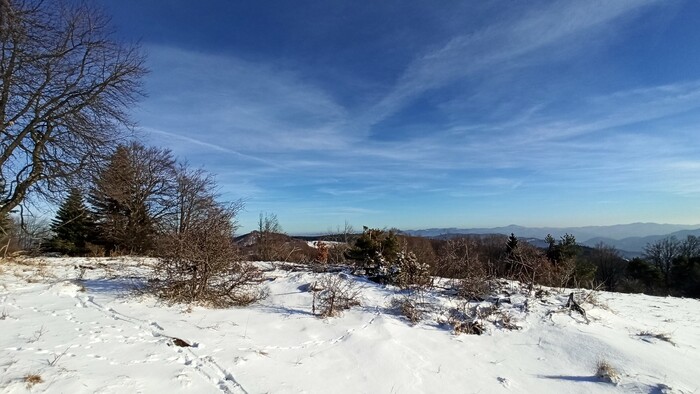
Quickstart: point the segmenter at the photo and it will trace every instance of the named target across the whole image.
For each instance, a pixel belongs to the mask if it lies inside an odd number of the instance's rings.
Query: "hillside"
[[[592,247],[601,242],[618,249],[627,257],[639,256],[647,244],[667,237],[674,236],[679,239],[683,239],[690,235],[700,236],[700,225],[685,225],[646,223],[633,223],[623,225],[601,226],[573,227],[562,228],[552,227],[531,228],[514,225],[492,228],[437,228],[422,230],[409,230],[404,232],[411,235],[436,238],[447,238],[462,235],[476,235],[497,234],[508,235],[512,233],[521,238],[525,238],[533,244],[540,245],[537,240],[543,240],[547,234],[552,234],[556,239],[567,233],[575,236],[579,244]]]
[[[632,223],[626,224],[603,226],[561,227],[526,227],[515,225],[511,225],[503,227],[485,228],[434,228],[422,230],[405,230],[407,234],[419,236],[432,237],[448,234],[501,234],[508,235],[513,233],[519,237],[543,239],[547,234],[551,234],[556,238],[560,237],[567,233],[574,235],[579,241],[585,241],[592,238],[601,237],[618,240],[631,237],[643,237],[669,234],[684,230],[693,230],[700,229],[700,224],[694,225],[661,224],[655,223]]]
[[[26,260],[0,265],[0,391],[9,393],[40,392],[357,393],[571,392],[692,393],[700,388],[694,366],[700,365],[700,300],[598,292],[574,291],[587,313],[585,318],[564,308],[569,290],[543,289],[535,297],[517,283],[501,281],[487,301],[464,303],[451,296],[446,281],[420,297],[425,319],[412,326],[390,302],[406,295],[393,287],[385,287],[345,274],[339,274],[360,288],[360,304],[336,318],[321,319],[311,314],[312,297],[308,285],[330,274],[312,273],[298,266],[264,263],[270,296],[253,307],[218,310],[162,304],[148,295],[132,292],[143,286],[151,260],[127,259],[46,259]],[[485,330],[484,335],[456,335],[446,321],[452,310],[476,311]],[[595,375],[597,362],[604,360],[616,370],[620,381],[615,385]],[[32,386],[23,379],[32,374],[39,377]],[[500,300],[494,309],[490,299]]]

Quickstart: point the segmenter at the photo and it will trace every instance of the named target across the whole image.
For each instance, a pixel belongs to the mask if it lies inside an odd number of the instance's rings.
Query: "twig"
[[[29,341],[29,343],[33,343],[38,341],[43,335],[46,331],[44,325],[42,325],[39,330],[35,331],[33,336]]]
[[[60,359],[65,355],[72,346],[72,345],[67,348],[61,353],[57,355],[55,355],[53,361],[49,361],[48,364],[50,366],[55,366]]]

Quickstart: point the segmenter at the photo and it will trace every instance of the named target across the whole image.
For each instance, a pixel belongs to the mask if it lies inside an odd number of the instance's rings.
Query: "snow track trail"
[[[181,356],[184,354],[184,365],[191,367],[196,372],[206,381],[210,382],[220,391],[227,394],[246,394],[248,393],[235,378],[233,374],[222,366],[212,355],[200,354],[194,350],[199,346],[195,343],[188,347],[181,347],[174,344],[173,340],[178,338],[164,334],[165,328],[156,321],[145,320],[123,314],[117,311],[112,307],[105,307],[94,300],[94,296],[90,295],[85,296],[77,295],[75,297],[82,307],[96,309],[109,318],[113,320],[125,322],[138,329],[143,333],[158,339],[158,342]]]

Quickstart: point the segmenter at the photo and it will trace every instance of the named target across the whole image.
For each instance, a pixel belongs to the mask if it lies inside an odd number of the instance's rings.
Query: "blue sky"
[[[217,175],[225,199],[245,199],[247,209],[240,215],[241,233],[254,229],[259,212],[276,213],[284,230],[290,233],[322,232],[344,224],[411,229],[434,227],[487,227],[514,224],[529,226],[601,225],[645,221],[691,224],[700,223],[700,32],[697,22],[700,2],[668,0],[648,1],[379,1],[183,1],[101,0],[121,39],[142,42],[151,72],[144,83],[148,96],[133,111],[140,135],[152,144],[169,148],[178,156]]]

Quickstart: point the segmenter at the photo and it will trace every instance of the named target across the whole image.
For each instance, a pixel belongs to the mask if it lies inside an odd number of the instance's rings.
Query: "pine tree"
[[[517,255],[518,251],[518,238],[513,234],[515,233],[511,233],[510,237],[509,237],[506,245],[508,257],[510,259],[515,259]]]
[[[168,199],[174,188],[175,172],[175,163],[170,151],[146,147],[137,143],[118,147],[107,166],[100,174],[89,197],[89,201],[93,208],[99,234],[100,243],[104,246],[108,254],[118,249],[122,252],[133,254],[144,254],[153,248],[158,221],[168,213]]]
[[[353,248],[349,250],[348,257],[355,261],[357,267],[363,270],[372,280],[376,280],[382,282],[391,282],[389,273],[394,271],[396,263],[400,250],[398,240],[394,231],[386,231],[364,227],[363,233],[355,242]]]
[[[44,246],[44,250],[55,251],[70,255],[81,255],[86,253],[86,243],[90,241],[94,233],[94,223],[90,214],[84,202],[81,191],[77,188],[73,188],[56,213],[56,217],[52,220],[51,229],[55,235]]]

